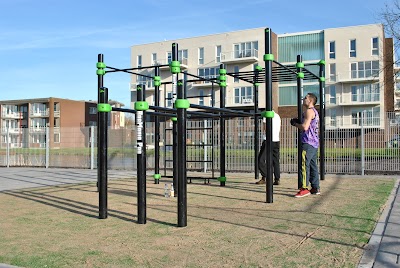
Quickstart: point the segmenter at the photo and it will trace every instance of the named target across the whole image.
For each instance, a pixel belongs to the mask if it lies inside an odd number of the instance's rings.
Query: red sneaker
[[[294,196],[297,198],[303,197],[307,196],[311,194],[309,190],[305,188],[303,188]]]

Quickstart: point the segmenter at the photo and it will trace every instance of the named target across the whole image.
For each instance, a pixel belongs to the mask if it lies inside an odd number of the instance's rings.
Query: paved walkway
[[[358,268],[383,268],[400,267],[400,177],[396,182],[385,208],[379,220],[361,259]],[[49,169],[39,168],[0,168],[0,191],[14,190],[26,188],[41,187],[65,184],[78,183],[88,181],[97,181],[97,170],[81,169],[65,169],[53,168]],[[136,171],[110,170],[108,173],[108,179],[127,178],[136,176]],[[5,264],[0,264],[0,268],[6,268],[16,267]]]

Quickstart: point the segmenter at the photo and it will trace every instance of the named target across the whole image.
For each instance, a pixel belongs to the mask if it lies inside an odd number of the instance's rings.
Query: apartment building
[[[80,140],[85,143],[84,139],[80,139],[79,137],[65,134],[73,128],[84,128],[88,126],[96,126],[97,118],[97,103],[92,101],[81,101],[49,97],[51,98],[45,98],[14,100],[6,100],[0,101],[0,118],[1,140],[1,147],[5,148],[8,142],[11,148],[41,148],[45,146],[46,142],[46,131],[49,131],[49,142],[51,148],[70,146]],[[123,113],[115,112],[111,112],[109,121],[111,128],[119,128],[124,124]],[[111,105],[120,107],[124,104],[117,102],[110,102]]]
[[[254,29],[196,37],[131,46],[131,67],[153,66],[171,63],[172,57],[172,43],[178,43],[178,59],[181,63],[181,70],[208,79],[216,78],[219,74],[220,65],[224,64],[228,73],[254,70],[254,66],[259,64],[264,67],[263,57],[265,49],[264,28]],[[252,110],[254,105],[254,92],[253,85],[241,80],[228,76],[225,101],[226,107],[243,110]],[[215,95],[214,103],[215,107],[220,107],[219,92],[219,86],[210,82],[198,81],[187,84],[187,95],[191,103],[208,106],[212,106],[211,97],[213,90]],[[131,80],[131,104],[136,101],[136,84],[143,84],[147,85],[146,99],[149,103],[154,104],[154,86],[151,79],[144,77],[132,75]],[[172,85],[161,85],[160,90],[160,106],[172,107]],[[171,81],[172,77],[168,67],[161,67],[161,81]],[[265,107],[265,86],[260,84],[259,91],[260,107]],[[278,84],[274,82],[273,87],[274,100],[273,107],[278,108]],[[277,54],[277,35],[272,32],[272,53]],[[140,72],[145,75],[154,76],[154,70],[150,68]],[[200,96],[197,98],[190,98],[193,96]]]
[[[387,121],[386,112],[395,110],[395,104],[393,58],[393,39],[385,37],[383,24],[372,24],[297,33],[273,35],[273,53],[277,61],[284,64],[296,64],[297,55],[302,55],[304,63],[316,63],[322,60],[326,60],[326,90],[325,94],[326,104],[326,128],[360,129],[362,117],[363,125],[372,128],[383,128]],[[219,65],[224,63],[228,72],[253,71],[256,64],[264,67],[263,55],[264,51],[264,28],[253,29],[139,45],[131,46],[131,67],[152,66],[159,64],[168,64],[171,60],[171,43],[176,42],[179,47],[178,60],[182,63],[181,70],[207,78],[214,78],[218,75]],[[226,106],[233,109],[251,110],[254,104],[254,94],[252,84],[228,76],[226,98]],[[297,81],[273,84],[273,106],[283,118],[296,116],[297,94]],[[210,105],[211,90],[219,91],[218,85],[213,87],[210,82],[194,82],[188,84],[188,96],[201,96],[190,100],[192,103]],[[150,78],[132,75],[131,82],[131,107],[136,98],[136,84],[147,84],[146,99],[149,103],[154,104],[154,87]],[[161,106],[171,107],[171,85],[165,85],[160,88]],[[303,93],[314,92],[319,96],[318,80],[304,83]],[[259,106],[262,110],[265,106],[265,86],[260,84],[259,97]],[[161,81],[171,81],[171,75],[167,66],[161,69]],[[147,69],[141,72],[149,76],[154,76],[153,69]],[[318,76],[318,66],[307,68]],[[218,106],[220,94],[216,93],[216,106]]]

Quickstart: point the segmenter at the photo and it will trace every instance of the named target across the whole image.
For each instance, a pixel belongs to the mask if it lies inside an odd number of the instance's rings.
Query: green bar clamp
[[[258,83],[253,84],[257,87],[261,84],[259,83]]]
[[[106,71],[104,70],[106,67],[105,63],[103,62],[97,62],[96,67],[99,69],[96,72],[96,74],[102,76],[100,75],[105,75]]]
[[[297,78],[301,78],[304,79],[304,73],[303,72],[299,72],[298,74],[297,72]]]
[[[304,63],[302,62],[297,62],[296,65],[297,68],[304,68]]]
[[[225,82],[221,82],[219,83],[220,87],[226,87],[227,85],[227,83]]]
[[[142,87],[138,85],[136,88],[138,90],[142,90]]]
[[[153,77],[154,83],[155,86],[160,86],[161,84],[161,77],[159,76],[155,76]]]
[[[264,54],[264,61],[273,61],[274,59],[274,55],[272,54]]]
[[[145,101],[139,101],[135,102],[135,103],[134,107],[136,111],[145,111],[149,109],[149,104]]]
[[[319,79],[321,82],[325,82],[326,81],[325,77],[321,77]]]
[[[219,81],[223,82],[226,81],[226,76],[225,75],[221,75],[218,77]]]
[[[255,68],[256,71],[262,71],[262,67],[258,65],[256,65]]]
[[[170,70],[172,74],[175,74],[180,73],[180,62],[178,61],[171,61],[170,66]]]
[[[226,182],[226,177],[220,177],[219,176],[218,181],[222,182]]]
[[[326,64],[325,60],[320,60],[318,63],[318,65],[325,65]]]
[[[219,74],[222,75],[226,75],[227,72],[226,69],[219,69]]]
[[[154,179],[159,180],[161,177],[161,175],[159,174],[155,174],[153,175]]]
[[[273,112],[275,111],[265,111],[261,113],[261,116],[265,118],[273,118],[275,113]]]
[[[173,117],[172,116],[171,121],[175,122],[178,121],[177,118],[178,117]]]
[[[99,103],[97,106],[98,113],[99,112],[111,112],[112,110],[112,108],[110,104],[104,103]]]
[[[105,75],[105,73],[106,73],[104,69],[98,69],[96,72],[97,75]]]
[[[175,108],[181,108],[186,109],[190,108],[190,104],[189,100],[185,99],[176,99],[175,102]]]

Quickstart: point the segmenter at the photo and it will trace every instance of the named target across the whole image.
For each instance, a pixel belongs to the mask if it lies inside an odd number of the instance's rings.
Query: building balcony
[[[159,60],[156,60],[152,62],[152,66],[163,65],[169,65],[171,61],[171,59],[163,59]],[[181,70],[185,70],[188,69],[188,59],[186,58],[182,58],[184,59],[179,59],[180,65]],[[168,66],[164,66],[160,67],[160,70],[169,70],[170,67]]]
[[[328,129],[351,129],[372,128],[378,128],[382,127],[381,125],[381,121],[379,117],[369,117],[362,119],[358,118],[346,117],[338,117],[334,118],[326,118],[325,123],[325,127]]]
[[[23,114],[22,116],[22,112],[18,112],[8,113],[2,112],[1,117],[4,119],[18,119],[22,118]]]
[[[370,105],[376,105],[380,103],[380,94],[378,93],[371,93],[369,94],[353,94],[341,95],[336,98],[337,105],[346,106]]]
[[[1,128],[1,132],[5,134],[8,132],[10,134],[18,134],[22,132],[22,129],[20,128],[9,128],[7,129],[6,127],[2,127],[4,128]]]
[[[46,110],[42,110],[30,111],[29,116],[32,117],[48,117],[49,115],[49,111],[47,108]]]
[[[379,81],[379,71],[375,72],[367,71],[363,72],[351,71],[347,73],[339,73],[335,75],[329,75],[331,76],[326,75],[326,80],[327,84],[342,83],[361,83],[368,82],[370,83]]]
[[[46,131],[46,127],[44,126],[41,126],[37,127],[30,127],[29,129],[30,133],[45,133]]]
[[[54,111],[54,117],[60,117],[60,111],[58,110],[56,111]]]
[[[192,86],[198,88],[210,87],[211,88],[213,84],[214,86],[214,88],[219,88],[219,85],[217,83],[213,83],[209,81],[197,81],[192,83]],[[217,80],[216,81],[217,76],[215,75],[211,75],[213,76],[207,76],[202,78],[213,80],[216,82]]]
[[[221,53],[221,63],[254,63],[258,61],[258,50],[254,49],[250,49],[248,50],[239,51],[225,52]]]

